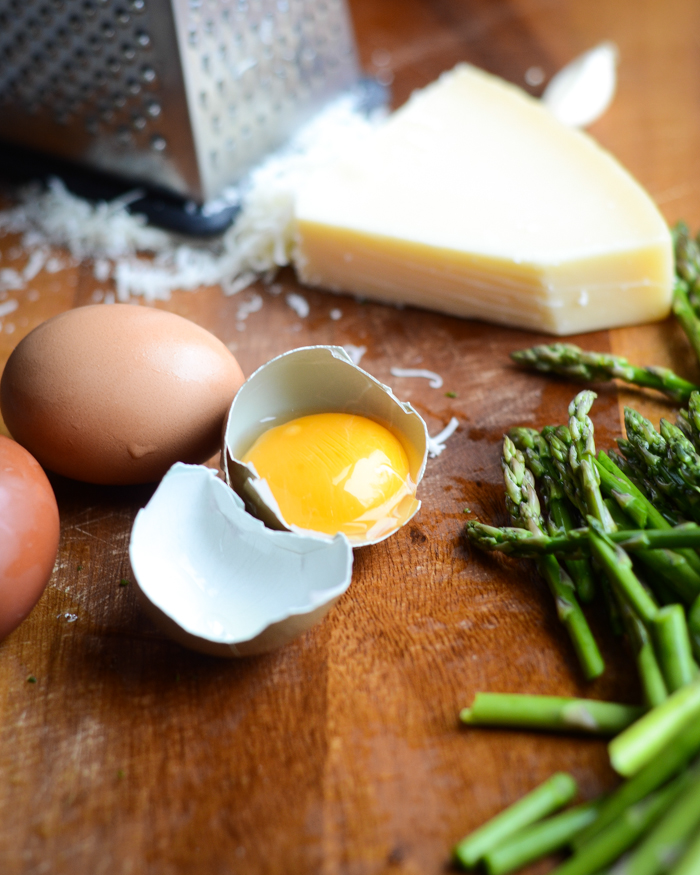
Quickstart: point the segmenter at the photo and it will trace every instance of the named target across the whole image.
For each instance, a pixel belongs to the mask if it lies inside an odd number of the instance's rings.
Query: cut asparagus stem
[[[646,714],[611,741],[608,748],[612,766],[621,775],[627,777],[635,774],[661,752],[669,743],[673,736],[690,723],[700,717],[700,680],[697,679],[674,693],[659,706]]]
[[[696,659],[700,659],[700,595],[694,602],[689,611],[688,616],[688,629],[691,641],[691,645]]]
[[[540,786],[506,809],[457,844],[454,851],[456,861],[466,868],[473,868],[490,851],[522,829],[557,811],[573,799],[577,791],[576,781],[568,774],[559,772],[555,774]]]
[[[644,625],[624,601],[620,600],[620,612],[628,634],[629,640],[635,654],[638,671],[644,694],[644,699],[648,707],[652,708],[661,704],[668,696],[667,688],[648,633]]]
[[[563,848],[569,844],[574,836],[596,819],[602,801],[597,800],[577,806],[520,831],[484,856],[484,864],[489,875],[504,875]]]
[[[588,680],[599,676],[604,670],[605,665],[597,645],[575,595],[574,586],[569,576],[553,556],[546,555],[538,558],[537,566],[555,599],[558,617],[567,630],[585,676]],[[506,435],[503,444],[502,467],[506,492],[506,506],[515,524],[537,535],[545,534],[532,472],[526,467],[523,454],[517,450],[510,439]]]
[[[546,373],[553,373],[572,378],[595,382],[616,379],[642,387],[656,389],[674,400],[685,401],[693,390],[698,387],[666,368],[648,367],[639,367],[632,365],[624,358],[605,353],[584,350],[572,344],[562,343],[555,343],[548,345],[541,345],[511,353],[511,358],[520,365]]]
[[[645,833],[661,816],[687,786],[690,780],[687,774],[682,774],[671,783],[627,809],[616,820],[609,824],[594,837],[580,847],[572,857],[553,871],[552,875],[597,875],[601,869],[613,863]]]
[[[673,803],[649,833],[637,846],[624,863],[624,875],[660,875],[668,871],[669,863],[678,858],[680,852],[700,824],[700,782],[696,769],[692,782]]]
[[[623,598],[637,614],[644,623],[649,623],[657,614],[658,608],[654,601],[642,586],[633,571],[630,558],[621,548],[612,542],[599,522],[594,517],[589,517],[589,538],[593,555],[600,565],[615,591],[620,593]]]
[[[693,659],[685,614],[681,605],[676,604],[660,608],[651,625],[652,638],[668,690],[672,693],[691,683],[697,671]]]
[[[668,870],[669,875],[697,875],[700,871],[700,833],[693,838],[693,839],[681,858],[673,868]]]
[[[517,694],[484,693],[479,691],[475,696],[472,706],[461,711],[460,718],[463,723],[475,725],[505,726],[602,735],[615,735],[640,718],[646,709],[640,707],[596,700]]]
[[[662,756],[652,759],[630,779],[626,781],[605,800],[596,821],[573,840],[573,846],[577,849],[589,841],[605,827],[614,821],[628,808],[643,799],[677,774],[681,772],[700,750],[700,721],[687,725],[671,738]]]

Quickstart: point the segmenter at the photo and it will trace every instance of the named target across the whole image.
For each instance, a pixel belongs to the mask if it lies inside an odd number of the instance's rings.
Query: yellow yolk
[[[329,534],[343,533],[352,538],[379,537],[397,527],[400,514],[399,506],[404,498],[414,496],[415,486],[410,478],[407,454],[400,441],[385,427],[362,416],[342,413],[321,413],[302,417],[272,428],[259,437],[243,457],[244,462],[253,464],[259,476],[266,480],[286,522],[302,528]]]

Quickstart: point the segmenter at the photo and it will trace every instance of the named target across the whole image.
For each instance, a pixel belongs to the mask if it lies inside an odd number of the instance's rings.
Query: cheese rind
[[[298,242],[295,263],[301,280],[308,284],[556,334],[568,334],[660,319],[669,313],[673,275],[673,253],[669,229],[651,200],[635,180],[587,135],[559,124],[543,106],[520,90],[465,64],[415,95],[352,154],[312,174],[298,194],[296,208]]]

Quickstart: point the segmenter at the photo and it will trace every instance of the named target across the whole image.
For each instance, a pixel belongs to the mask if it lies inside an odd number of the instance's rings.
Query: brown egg
[[[10,439],[0,435],[0,640],[6,636],[24,620],[40,597],[50,577],[57,554],[59,539],[59,513],[51,485],[40,465],[26,450]]]
[[[175,314],[142,306],[116,304],[89,306],[68,311],[41,324],[21,341],[10,357],[0,383],[0,408],[9,431],[45,468],[75,479],[102,484],[131,484],[158,480],[175,461],[202,463],[219,449],[223,419],[244,377],[236,360],[223,343],[205,329]]]

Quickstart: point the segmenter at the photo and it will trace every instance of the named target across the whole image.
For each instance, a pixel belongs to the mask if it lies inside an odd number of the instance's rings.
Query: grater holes
[[[161,152],[165,150],[167,146],[167,143],[164,137],[160,135],[154,135],[151,139],[150,144],[152,149],[158,152]]]
[[[138,14],[143,13],[146,9],[146,0],[130,0],[129,4],[129,8],[133,13]]]
[[[150,48],[152,40],[150,36],[147,32],[142,30],[136,33],[136,41],[138,45],[142,48]]]
[[[135,130],[140,131],[144,130],[147,125],[147,119],[143,115],[137,114],[132,115],[132,125]]]
[[[156,118],[161,115],[162,109],[160,103],[154,100],[151,100],[146,103],[146,111],[148,115],[152,118]]]
[[[116,36],[116,31],[113,25],[109,22],[104,22],[101,26],[101,33],[103,38],[111,41]]]
[[[123,9],[118,9],[116,13],[116,20],[122,27],[126,27],[130,24],[131,20],[131,16],[127,10]]]

